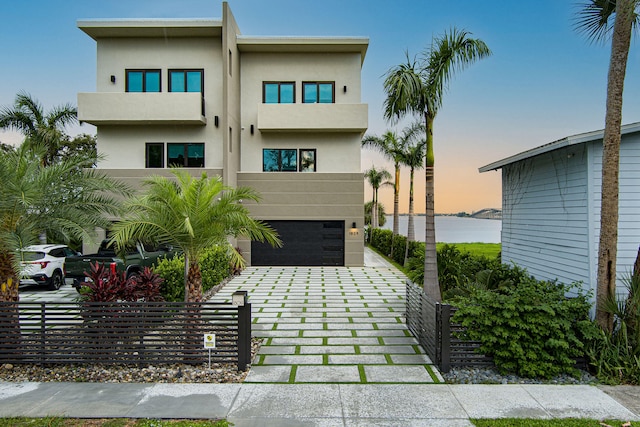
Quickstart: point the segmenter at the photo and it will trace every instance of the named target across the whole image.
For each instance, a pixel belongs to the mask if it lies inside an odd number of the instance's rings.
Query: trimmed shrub
[[[391,230],[386,230],[377,228],[371,230],[371,245],[383,254],[388,255],[391,253],[391,248],[393,233]]]
[[[214,246],[205,250],[200,260],[200,266],[202,277],[202,288],[203,292],[207,292],[215,286],[231,275],[230,264],[230,258],[227,252],[227,248],[222,246]],[[168,301],[183,301],[185,288],[184,279],[184,256],[180,255],[169,259],[165,258],[161,259],[155,267],[155,270],[164,280],[161,290],[162,296]]]

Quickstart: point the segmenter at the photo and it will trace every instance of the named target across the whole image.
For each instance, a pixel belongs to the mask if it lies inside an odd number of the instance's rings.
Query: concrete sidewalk
[[[64,383],[0,383],[0,417],[26,416],[30,417],[61,416],[79,418],[104,418],[117,417],[148,418],[227,419],[237,427],[274,426],[473,426],[468,418],[576,418],[640,420],[640,414],[632,412],[600,389],[592,386],[503,385],[331,384],[128,384]]]

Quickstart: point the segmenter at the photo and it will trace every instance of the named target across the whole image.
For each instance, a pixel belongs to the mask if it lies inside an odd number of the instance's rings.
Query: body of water
[[[436,242],[453,243],[482,242],[485,243],[501,243],[501,220],[467,218],[463,217],[445,216],[435,216]],[[425,216],[414,216],[415,236],[417,241],[424,241],[425,237]],[[399,234],[407,236],[408,216],[399,216]],[[387,220],[385,225],[380,228],[393,230],[393,215],[387,215]]]

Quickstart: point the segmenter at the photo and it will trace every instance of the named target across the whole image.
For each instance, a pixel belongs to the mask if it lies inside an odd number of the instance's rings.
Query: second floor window
[[[188,167],[204,167],[204,143],[167,143],[167,166]]]
[[[303,103],[334,103],[334,82],[302,82],[303,92]]]
[[[169,92],[199,92],[203,93],[203,70],[169,70]]]
[[[126,70],[126,92],[160,92],[161,85],[160,74],[160,70]]]
[[[295,82],[263,82],[263,103],[295,103]]]

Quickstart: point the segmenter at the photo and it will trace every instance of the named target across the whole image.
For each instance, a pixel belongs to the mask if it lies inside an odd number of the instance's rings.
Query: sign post
[[[204,334],[203,341],[203,343],[204,349],[208,350],[208,360],[209,370],[211,367],[211,350],[216,348],[216,341],[215,334],[209,333],[208,334]]]

